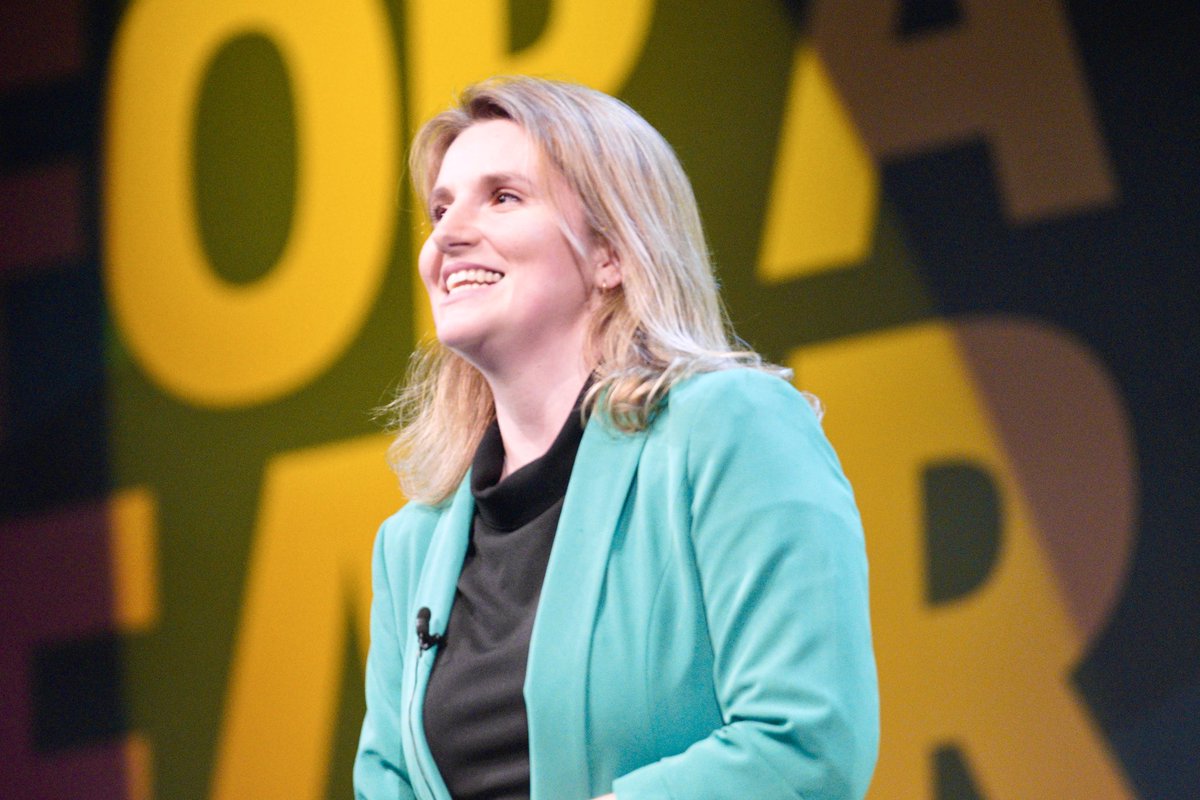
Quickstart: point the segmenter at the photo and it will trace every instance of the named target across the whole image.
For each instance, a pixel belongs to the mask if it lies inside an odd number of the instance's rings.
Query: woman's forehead
[[[448,146],[442,156],[435,179],[435,185],[454,180],[497,174],[505,174],[523,177],[531,182],[538,182],[544,171],[544,158],[537,143],[517,123],[500,119],[476,123],[463,130]]]

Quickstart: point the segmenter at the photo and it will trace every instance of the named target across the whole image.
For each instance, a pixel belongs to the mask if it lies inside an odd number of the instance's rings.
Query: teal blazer
[[[614,791],[621,800],[733,798],[859,798],[866,793],[878,746],[878,694],[868,615],[867,571],[862,528],[850,488],[807,400],[785,381],[756,371],[740,369],[698,375],[675,387],[647,431],[622,434],[597,413],[586,426],[567,491],[533,626],[525,683],[533,800],[586,800]],[[450,501],[438,506],[410,503],[383,524],[374,547],[371,639],[366,678],[367,708],[354,773],[357,798],[450,798],[423,735],[423,699],[436,649],[421,651],[414,630],[418,608],[430,608],[432,633],[445,630],[474,515],[468,475]]]

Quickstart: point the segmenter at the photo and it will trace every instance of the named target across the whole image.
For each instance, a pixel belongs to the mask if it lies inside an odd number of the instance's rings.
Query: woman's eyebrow
[[[520,173],[504,172],[486,174],[480,181],[491,189],[500,186],[512,186],[521,188],[527,190],[534,186],[534,182],[528,177]]]

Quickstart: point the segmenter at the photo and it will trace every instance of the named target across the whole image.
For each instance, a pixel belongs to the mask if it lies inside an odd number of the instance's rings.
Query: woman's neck
[[[505,459],[502,478],[543,455],[554,441],[572,409],[590,373],[581,358],[577,363],[568,365],[558,370],[539,369],[524,380],[519,376],[510,376],[509,380],[501,380],[487,375],[494,399],[498,424],[505,451]]]

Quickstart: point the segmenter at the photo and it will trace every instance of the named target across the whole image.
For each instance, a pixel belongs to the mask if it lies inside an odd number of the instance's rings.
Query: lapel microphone
[[[431,614],[429,607],[423,607],[418,610],[416,617],[416,634],[420,645],[420,649],[424,651],[444,643],[446,637],[442,634],[430,634],[429,629]]]

